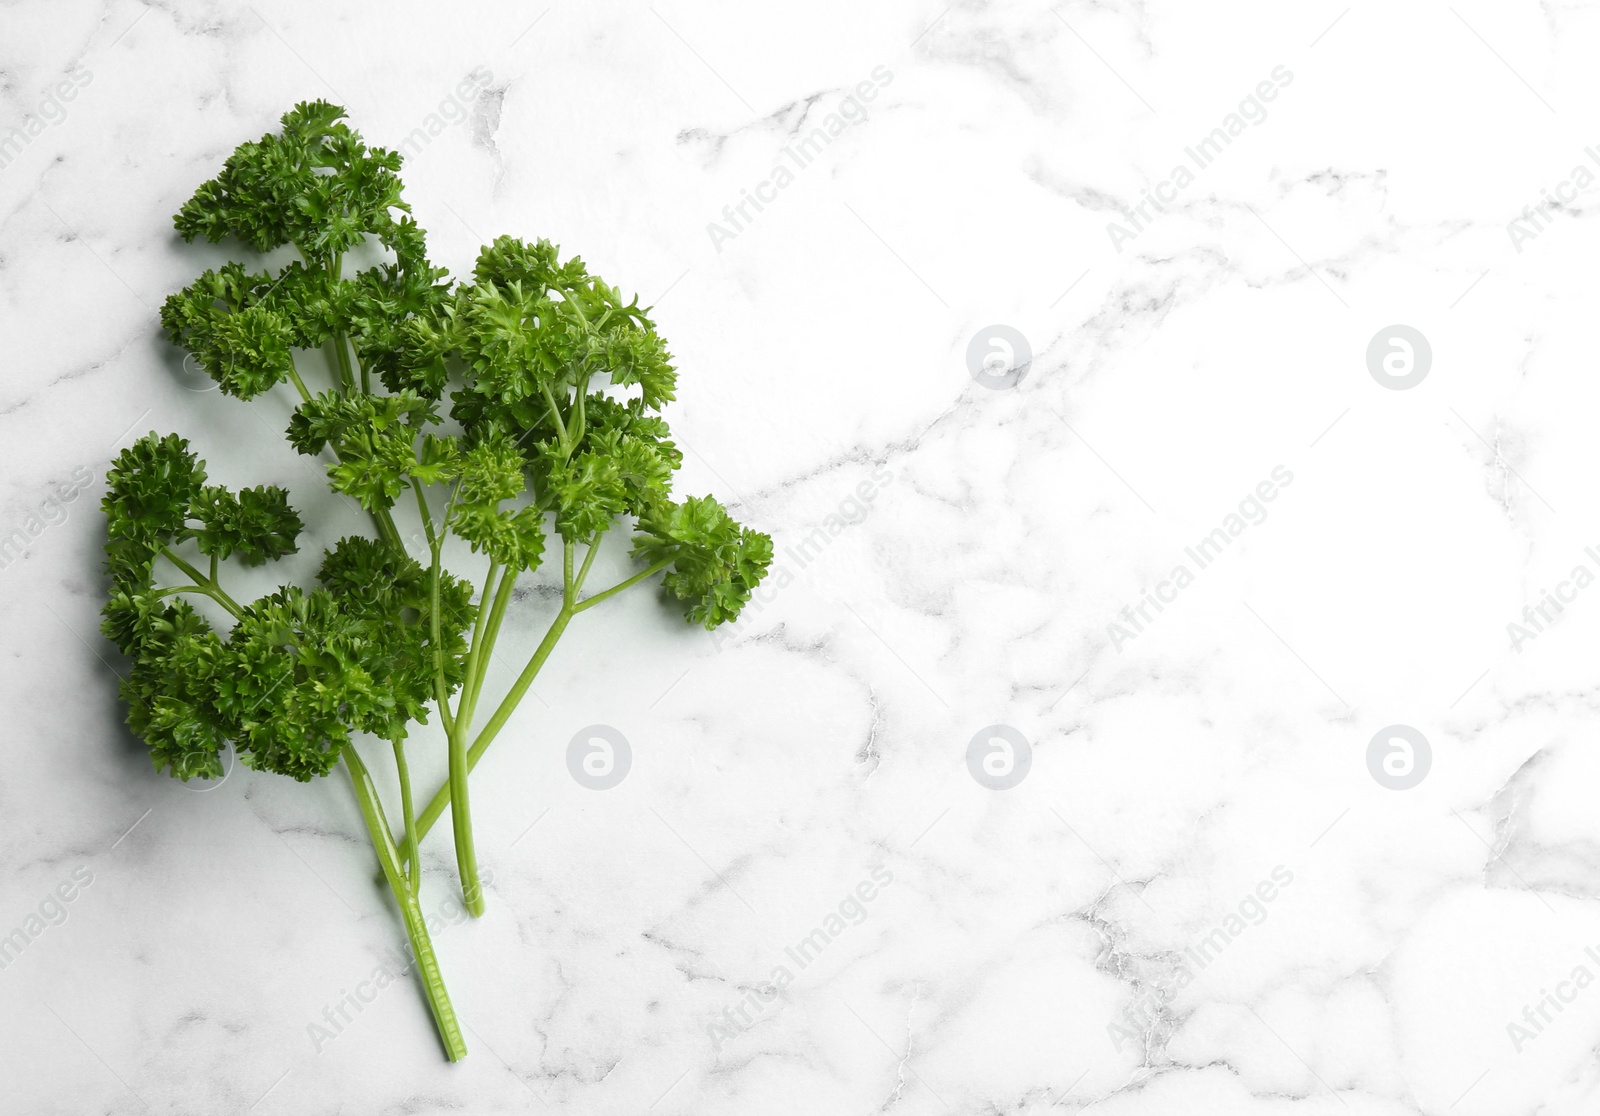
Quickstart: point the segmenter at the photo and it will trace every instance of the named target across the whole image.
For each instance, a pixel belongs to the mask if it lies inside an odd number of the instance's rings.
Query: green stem
[[[452,714],[449,706],[442,645],[440,609],[441,553],[442,538],[436,535],[431,547],[430,598],[430,626],[434,657],[434,685],[436,700],[448,741],[449,794],[454,806],[452,813],[453,833],[460,883],[466,908],[473,916],[482,916],[484,903],[477,867],[472,829],[465,736],[468,727]],[[459,713],[466,713],[469,696],[464,690],[457,708]]]
[[[549,386],[541,383],[541,389],[546,401],[553,420],[558,429],[561,444],[564,452],[570,454],[571,448],[568,443],[567,427],[561,415],[555,398]],[[555,369],[550,365],[548,360],[541,355],[541,359],[553,373]]]
[[[339,382],[338,387],[341,392],[348,394],[354,386],[343,341],[343,331],[335,331],[331,339],[335,352],[335,367]],[[341,279],[343,252],[332,255],[326,262],[325,269],[331,286],[337,287]]]
[[[574,448],[580,443],[586,431],[586,403],[588,379],[587,375],[577,386],[574,412],[575,416],[572,426],[572,440]]]
[[[503,571],[500,584],[496,592],[482,653],[479,657],[476,666],[476,676],[473,681],[474,711],[481,693],[488,666],[491,661],[498,634],[507,608],[512,597],[514,587],[519,571],[514,567],[508,567]]]
[[[573,603],[576,593],[588,571],[589,559],[595,552],[593,546],[575,583],[571,576],[571,545],[566,546],[564,604],[540,644],[512,687],[466,752],[466,768],[469,773],[477,764],[526,693],[574,615],[640,582],[669,565],[670,559],[658,562],[635,575],[580,603]],[[447,782],[435,794],[416,821],[417,841],[423,839],[445,810],[452,806],[452,784]]]
[[[459,1061],[467,1055],[467,1049],[442,976],[419,902],[402,874],[392,833],[384,817],[381,802],[369,773],[352,746],[347,745],[342,752],[367,827],[385,876],[401,909],[419,974],[438,1030],[450,1061]]]
[[[671,564],[672,558],[659,561],[621,582],[573,606],[573,612],[581,612],[586,610],[648,578]]]
[[[414,820],[415,816],[411,782],[402,737],[397,736],[391,741],[395,757],[402,798],[402,814],[406,827],[403,862],[406,872],[406,881],[411,895],[416,898],[420,887],[420,865],[416,845]]]
[[[216,592],[206,586],[196,585],[164,587],[152,591],[158,596],[164,596],[179,593],[194,593],[206,596],[229,610],[238,619],[242,618],[242,612],[235,611],[235,606],[219,598]]]
[[[334,347],[334,363],[338,390],[347,395],[353,388],[353,379],[348,366],[348,360],[338,334],[334,334],[329,343]]]
[[[464,735],[471,722],[498,634],[519,572],[515,567],[507,567],[503,571],[479,650],[479,639],[475,637],[472,652],[476,655],[475,676],[469,667],[468,683],[472,688],[471,706],[459,714],[457,721]],[[415,845],[439,817],[451,799],[451,785],[447,782],[437,793],[425,813],[426,823],[420,827],[413,821],[407,837],[408,845],[405,854],[413,864],[416,858]],[[468,752],[468,773],[476,763],[473,753]]]
[[[477,737],[468,752],[469,765],[475,765],[522,699],[563,633],[573,614],[572,610],[564,607],[557,615],[546,635],[503,700]]]
[[[430,633],[434,662],[434,692],[442,723],[448,735],[454,736],[454,719],[448,701],[448,689],[446,684],[442,646],[440,584],[441,573],[439,541],[432,546],[432,557],[430,573]]]
[[[415,479],[411,477],[410,484],[416,498],[420,518],[425,531],[430,550],[438,544],[432,516],[428,508],[421,486]]]
[[[459,722],[449,737],[449,794],[452,805],[452,824],[459,876],[465,906],[474,917],[484,914],[485,906],[476,860],[474,838],[471,825],[471,807],[468,786],[469,763],[465,737],[466,727]],[[414,846],[418,837],[408,836],[408,840]]]
[[[592,565],[598,553],[601,535],[597,534],[587,545],[585,558],[572,587],[572,595],[574,599],[581,590],[586,580]]]
[[[372,514],[379,533],[383,537],[399,550],[404,551],[404,546],[398,528],[394,522],[389,509],[380,507],[373,510]]]
[[[492,607],[491,588],[500,569],[500,564],[496,558],[491,557],[477,610],[472,637],[465,666],[463,688],[457,704],[457,722],[465,733],[470,727],[478,695],[476,680],[480,673],[479,668],[489,615]]]
[[[291,363],[288,372],[289,377],[301,396],[303,402],[309,402],[311,399],[311,395],[299,375],[292,362]]]
[[[568,608],[562,607],[542,641],[512,687],[466,753],[466,771],[471,772],[523,697],[564,631],[573,614]],[[447,808],[452,808],[452,785],[448,782],[438,790],[417,820],[416,826],[418,842],[423,838]]]
[[[346,336],[342,331],[334,334],[332,339],[341,383],[347,390],[353,390],[355,386],[355,376],[352,370],[352,364]],[[369,393],[366,372],[362,369],[362,391]]]
[[[169,547],[162,547],[162,554],[193,581],[196,587],[225,607],[237,618],[243,618],[243,609],[213,580],[208,578]]]

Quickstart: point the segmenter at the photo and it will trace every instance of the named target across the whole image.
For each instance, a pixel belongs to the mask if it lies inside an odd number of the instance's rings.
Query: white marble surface
[[[414,4],[46,4],[0,8],[0,129],[35,127],[0,167],[0,533],[28,536],[0,573],[6,727],[0,734],[0,929],[28,940],[0,975],[0,1109],[7,1113],[622,1113],[1571,1114],[1600,1112],[1600,841],[1595,660],[1600,590],[1572,586],[1559,620],[1524,640],[1507,626],[1598,558],[1594,224],[1600,25],[1595,4],[1070,2],[1059,5]],[[548,236],[653,303],[684,371],[673,423],[689,449],[681,490],[712,490],[790,549],[837,513],[855,522],[783,566],[785,586],[717,643],[641,593],[585,616],[476,778],[479,845],[494,881],[482,921],[460,917],[447,841],[432,841],[426,887],[442,960],[473,1054],[449,1066],[410,982],[394,983],[319,1050],[309,1029],[403,940],[346,786],[236,773],[206,794],[156,776],[120,721],[114,650],[97,635],[101,477],[115,449],[148,428],[184,431],[228,483],[282,482],[310,502],[319,480],[275,438],[289,400],[244,404],[200,389],[159,334],[154,308],[222,252],[177,242],[169,215],[229,152],[303,97],[338,99],[373,143],[399,144],[481,67],[490,90],[411,159],[404,178],[439,260],[459,274],[492,235]],[[591,793],[566,774],[566,740],[596,721],[624,731],[637,758],[620,787]],[[1398,322],[1429,338],[1432,372],[1413,389],[1385,390],[1367,371],[1368,340]],[[993,322],[1021,330],[1036,357],[1019,386],[991,390],[968,374],[967,346]],[[974,732],[1000,723],[1031,742],[1031,770],[1010,790],[980,787],[963,758]],[[1412,790],[1386,789],[1368,772],[1368,740],[1400,723],[1430,742],[1432,766]],[[1187,553],[1281,467],[1272,500],[1204,570]],[[1265,80],[1275,99],[1203,170],[1185,155]],[[789,182],[766,189],[790,144],[840,110],[856,118]],[[540,597],[517,601],[492,679],[505,683],[542,629]],[[877,872],[872,898],[804,969],[787,954]],[[724,238],[707,227],[758,187],[772,200]],[[1166,199],[1120,246],[1107,230],[1150,191]],[[1134,627],[1118,615],[1158,591],[1173,599]],[[769,1002],[758,993],[782,965],[794,978]]]

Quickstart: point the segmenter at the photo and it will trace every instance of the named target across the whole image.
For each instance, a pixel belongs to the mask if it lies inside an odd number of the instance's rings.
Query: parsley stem
[[[311,401],[311,395],[299,375],[291,360],[288,372],[289,377],[298,391],[302,399],[302,403]]]
[[[393,835],[383,814],[381,802],[370,774],[352,746],[346,744],[342,753],[371,839],[387,881],[401,908],[417,969],[422,978],[425,994],[450,1061],[459,1061],[467,1055],[467,1049],[441,973],[418,898],[402,875]]]
[[[573,609],[574,613],[584,611],[650,577],[672,563],[672,557],[659,561],[621,582],[574,605]]]
[[[347,394],[353,390],[354,383],[345,349],[343,332],[335,330],[331,339],[334,346],[336,370],[339,381],[338,389]],[[342,274],[343,252],[336,252],[325,262],[325,269],[332,289],[339,286]]]
[[[194,582],[196,588],[222,605],[237,619],[243,618],[243,609],[213,580],[208,578],[169,547],[162,547],[162,554]]]
[[[338,331],[332,338],[340,379],[347,392],[353,390],[356,385],[356,377],[352,369],[352,361],[347,334]],[[360,386],[363,393],[370,394],[370,383],[367,371],[364,367],[360,367],[358,358],[355,365],[360,368]]]
[[[371,512],[380,535],[403,553],[405,549],[398,528],[394,522],[390,511],[383,507],[377,507]]]
[[[548,405],[550,414],[558,430],[560,443],[565,454],[570,454],[572,448],[568,444],[568,433],[555,398],[548,384],[541,384],[541,390]],[[549,367],[549,360],[541,355],[541,359]]]
[[[473,681],[474,709],[481,694],[483,683],[505,612],[513,594],[514,585],[519,573],[515,566],[504,568],[496,593],[482,650],[477,660],[475,677]]]
[[[517,707],[571,620],[574,611],[564,606],[556,617],[540,644],[507,694],[472,744],[467,756],[469,769],[475,764]]]
[[[575,405],[573,413],[574,417],[572,424],[572,440],[574,448],[580,443],[586,430],[586,399],[588,376],[577,386]]]
[[[601,536],[597,534],[587,545],[585,558],[579,571],[572,589],[572,595],[574,599],[586,580],[594,560],[598,553]]]
[[[429,546],[431,550],[438,544],[432,516],[429,510],[420,484],[412,477],[409,484],[415,494],[419,513]]]
[[[448,690],[444,673],[440,613],[440,551],[437,541],[432,549],[432,561],[430,575],[430,638],[434,662],[434,684],[435,696],[442,723],[448,735],[454,736],[454,719],[448,701]]]
[[[422,978],[429,1006],[444,1044],[447,1057],[451,1062],[459,1062],[467,1056],[468,1050],[446,988],[419,900],[412,898],[401,901],[402,913],[418,971]]]
[[[490,611],[492,607],[491,598],[492,587],[500,568],[499,560],[491,557],[477,609],[472,637],[465,665],[463,688],[457,704],[457,722],[464,732],[469,728],[478,697],[477,681],[480,675],[479,669]]]
[[[449,791],[452,804],[452,825],[459,875],[464,901],[468,911],[476,917],[484,914],[485,906],[476,862],[474,838],[471,823],[471,808],[467,778],[470,770],[465,737],[467,727],[458,721],[454,732],[449,735]],[[407,840],[414,845],[417,838],[409,835]]]
[[[622,582],[580,603],[570,603],[564,593],[564,603],[544,637],[512,687],[466,752],[466,768],[469,773],[474,768],[521,701],[574,615],[644,580],[671,563],[671,558],[656,563]],[[452,783],[448,782],[437,791],[415,823],[417,841],[421,841],[447,808],[452,808]],[[592,546],[576,584],[580,587],[597,546]],[[498,619],[491,618],[491,632],[498,628]],[[570,564],[570,543],[567,549]]]
[[[418,894],[420,886],[420,862],[416,847],[412,790],[408,764],[405,756],[403,737],[397,735],[391,741],[396,762],[402,801],[402,816],[406,826],[403,865],[406,871],[406,881],[410,894],[415,898]]]
[[[467,777],[469,772],[466,754],[466,724],[451,715],[441,639],[440,594],[442,538],[436,536],[431,549],[430,594],[430,625],[434,659],[434,685],[436,700],[447,736],[450,797],[453,803],[452,822],[459,878],[466,909],[476,917],[484,914],[484,902],[477,869]],[[467,715],[470,696],[463,690],[457,711]]]
[[[540,644],[512,687],[466,753],[466,768],[470,773],[518,705],[561,636],[573,614],[564,606],[554,620]],[[447,808],[454,810],[451,784],[447,782],[435,794],[416,821],[417,839],[419,843]]]
[[[197,585],[183,585],[156,589],[152,590],[156,596],[165,596],[178,593],[195,593],[207,596],[226,608],[229,607],[227,603],[219,599],[214,591],[208,587]],[[242,614],[234,613],[236,619],[242,618]]]
[[[343,394],[349,394],[353,389],[354,385],[341,335],[335,334],[330,341],[334,351],[335,372],[337,379],[337,387]]]

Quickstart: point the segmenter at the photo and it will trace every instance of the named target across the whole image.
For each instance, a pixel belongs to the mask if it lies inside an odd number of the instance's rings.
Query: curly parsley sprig
[[[658,574],[689,620],[709,628],[735,619],[773,559],[770,538],[736,523],[710,495],[674,502],[670,484],[683,459],[659,410],[673,399],[677,371],[648,311],[548,243],[502,237],[480,252],[471,280],[453,284],[427,259],[425,238],[402,197],[397,153],[367,146],[334,104],[301,103],[283,117],[281,132],[241,146],[174,218],[184,239],[235,240],[262,254],[291,245],[300,257],[275,272],[229,262],[167,298],[160,316],[171,341],[188,350],[226,393],[248,401],[290,384],[299,400],[285,435],[296,451],[324,461],[330,488],[356,501],[372,519],[373,537],[347,536],[325,551],[314,587],[287,585],[244,605],[222,586],[225,563],[255,566],[296,552],[303,525],[281,487],[217,487],[185,439],[151,432],[117,457],[108,479],[106,556],[111,583],[102,629],[133,662],[122,688],[131,728],[148,744],[155,767],[181,779],[218,777],[230,742],[246,766],[307,781],[345,765],[386,880],[399,904],[437,1027],[452,1061],[467,1052],[421,915],[419,842],[450,807],[460,883],[469,911],[483,913],[467,776],[507,722],[574,617]],[[561,602],[535,652],[481,726],[475,729],[490,658],[519,578],[539,568],[552,545],[561,548]],[[433,709],[443,727],[450,776],[417,814],[404,744]],[[399,838],[353,740],[362,733],[390,743],[401,793]],[[605,536],[631,521],[636,573],[585,597],[586,582]],[[444,546],[453,535],[486,561],[481,591],[444,567]],[[426,552],[411,553],[394,517],[416,512]],[[346,256],[375,243],[386,261],[347,276]],[[232,623],[218,628],[190,602],[204,597]],[[323,379],[304,369],[305,351],[321,349]]]

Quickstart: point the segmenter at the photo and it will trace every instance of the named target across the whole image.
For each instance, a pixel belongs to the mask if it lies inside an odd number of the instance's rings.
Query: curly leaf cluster
[[[233,236],[261,253],[292,244],[302,257],[276,273],[247,274],[238,262],[210,272],[167,299],[160,314],[170,340],[189,351],[226,393],[249,400],[293,375],[292,350],[350,343],[364,367],[387,376],[398,366],[407,319],[433,310],[447,296],[446,272],[428,262],[425,237],[402,200],[398,153],[365,145],[359,134],[343,124],[344,110],[321,101],[301,104],[282,118],[282,133],[239,146],[216,179],[202,185],[174,219],[186,241],[201,235],[214,243]],[[341,257],[371,236],[395,257],[352,277],[341,277]]]
[[[483,681],[466,636],[485,621],[471,585],[442,569],[443,540],[453,534],[512,578],[540,566],[552,535],[563,549],[567,609],[577,600],[571,548],[595,545],[618,524],[637,521],[633,550],[694,621],[709,628],[735,619],[772,562],[771,539],[738,523],[710,496],[674,502],[671,484],[683,458],[660,411],[675,398],[675,363],[649,312],[549,242],[502,237],[481,250],[470,278],[452,285],[428,259],[426,238],[402,197],[397,153],[365,144],[338,106],[315,100],[286,113],[278,132],[241,146],[174,218],[184,239],[237,240],[260,254],[291,246],[298,258],[274,270],[234,262],[205,272],[162,305],[165,332],[231,395],[249,400],[288,382],[299,396],[286,436],[297,452],[324,460],[330,487],[370,513],[379,538],[347,537],[326,552],[314,587],[284,586],[246,605],[232,601],[216,581],[220,561],[256,565],[294,553],[302,524],[283,489],[218,487],[183,438],[150,434],[119,455],[109,477],[107,567],[113,581],[102,628],[134,662],[124,689],[131,727],[148,742],[155,765],[183,779],[221,774],[220,754],[231,740],[246,764],[303,780],[327,773],[354,732],[398,740],[444,696]],[[409,487],[422,513],[431,563],[408,555],[392,517]],[[298,373],[296,355],[321,346],[331,355],[336,383],[314,394]],[[232,630],[219,631],[184,593],[207,595],[234,618]],[[380,247],[383,261],[347,275],[348,252]],[[162,586],[154,572],[171,566],[191,575],[190,585]],[[186,543],[213,566],[208,578],[178,555]]]
[[[123,452],[113,465],[103,506],[108,520],[108,571],[113,582],[101,628],[134,663],[122,687],[130,726],[149,746],[155,766],[181,779],[222,775],[221,754],[231,739],[247,765],[304,780],[327,773],[354,731],[403,738],[410,722],[425,722],[433,684],[432,600],[428,574],[416,561],[389,545],[360,537],[344,539],[325,556],[317,588],[308,593],[286,586],[244,607],[225,638],[185,600],[169,601],[152,580],[156,559],[168,546],[194,538],[202,553],[257,562],[293,553],[301,522],[280,488],[230,490],[205,484],[206,470],[181,437],[150,434]],[[462,682],[466,631],[472,621],[471,586],[443,573],[439,595],[442,662],[451,688]]]
[[[691,497],[680,504],[663,503],[641,518],[633,552],[651,562],[670,559],[673,567],[663,580],[666,590],[686,604],[685,617],[710,629],[735,619],[767,572],[774,554],[770,537],[737,524],[717,501],[709,497]]]
[[[436,404],[409,390],[390,396],[357,395],[348,396],[332,391],[319,394],[303,404],[293,415],[286,435],[296,451],[314,457],[331,444],[337,460],[326,468],[332,489],[357,499],[368,510],[389,508],[396,501],[416,460],[414,446],[418,434],[427,423],[437,420]]]

